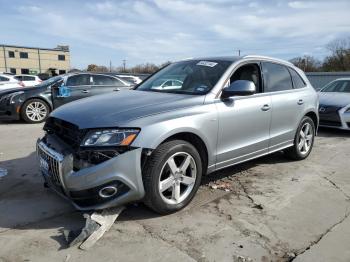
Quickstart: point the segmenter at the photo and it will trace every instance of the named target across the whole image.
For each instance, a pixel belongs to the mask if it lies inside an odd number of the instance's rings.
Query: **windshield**
[[[332,82],[324,87],[321,91],[322,92],[337,92],[350,93],[350,80],[339,80],[341,81],[336,81]]]
[[[54,83],[59,80],[63,79],[62,76],[56,76],[51,78],[50,78],[46,80],[35,86],[36,87],[41,87],[48,86]]]
[[[136,90],[148,91],[172,93],[176,93],[198,95],[202,95],[208,93],[215,85],[232,62],[227,61],[207,60],[190,60],[188,61],[183,61],[174,63],[167,66],[146,80],[137,87]]]

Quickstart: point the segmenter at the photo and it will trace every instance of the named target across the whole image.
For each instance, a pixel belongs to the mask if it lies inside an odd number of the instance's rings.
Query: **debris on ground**
[[[240,256],[234,256],[234,262],[253,262],[253,259],[248,257]]]
[[[84,214],[84,217],[86,220],[84,228],[77,231],[65,230],[63,233],[67,242],[69,247],[71,247],[79,244],[79,249],[87,250],[91,248],[104,234],[106,232],[111,228],[115,221],[118,217],[125,207],[117,207],[115,208],[110,208],[95,212],[90,215],[88,214]]]
[[[3,168],[0,167],[0,180],[3,176],[4,178],[7,174],[8,176],[8,172],[7,169]]]
[[[299,179],[298,178],[294,178],[294,177],[290,180],[294,182],[299,182]]]
[[[214,181],[216,182],[211,182],[209,183],[209,187],[212,189],[216,189],[223,190],[227,192],[229,192],[233,190],[232,185],[231,183],[222,181]]]

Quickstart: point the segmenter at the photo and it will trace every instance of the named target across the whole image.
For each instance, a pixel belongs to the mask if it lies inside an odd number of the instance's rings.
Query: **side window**
[[[9,79],[5,77],[0,76],[0,81],[9,81]]]
[[[240,67],[236,70],[230,78],[230,84],[237,80],[246,80],[250,81],[254,83],[256,87],[256,92],[260,92],[262,91],[261,84],[261,79],[260,68],[258,64],[248,64]]]
[[[93,85],[106,85],[119,86],[123,85],[123,83],[117,79],[116,79],[112,77],[101,75],[94,75],[92,76],[93,80]]]
[[[272,92],[288,90],[294,89],[293,88],[291,76],[288,70],[285,66],[273,63],[265,62],[262,63],[263,67],[263,71],[265,86],[264,84],[265,90],[265,92]]]
[[[22,81],[23,77],[24,76],[15,76],[14,78],[17,80]]]
[[[34,81],[35,79],[35,77],[29,76],[23,76],[23,81]]]
[[[302,88],[306,86],[306,84],[299,74],[293,69],[289,68],[290,73],[292,77],[293,85],[294,88],[297,89]]]
[[[84,75],[74,75],[69,77],[66,84],[68,86],[77,86],[86,85],[90,85],[90,76],[86,74],[82,74]]]

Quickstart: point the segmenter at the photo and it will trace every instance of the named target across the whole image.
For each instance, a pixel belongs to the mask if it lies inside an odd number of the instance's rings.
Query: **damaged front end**
[[[37,142],[37,152],[40,168],[47,185],[61,195],[70,200],[75,207],[80,210],[90,210],[103,209],[141,200],[144,195],[144,189],[142,180],[141,163],[143,152],[143,148],[135,148],[130,145],[137,135],[138,129],[117,129],[81,130],[75,125],[59,119],[50,117],[43,128],[46,132],[44,137]]]

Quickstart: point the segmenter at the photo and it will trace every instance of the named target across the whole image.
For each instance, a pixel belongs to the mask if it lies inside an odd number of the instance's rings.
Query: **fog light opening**
[[[114,186],[107,186],[99,190],[99,196],[102,198],[109,198],[113,196],[117,193],[117,188]]]

